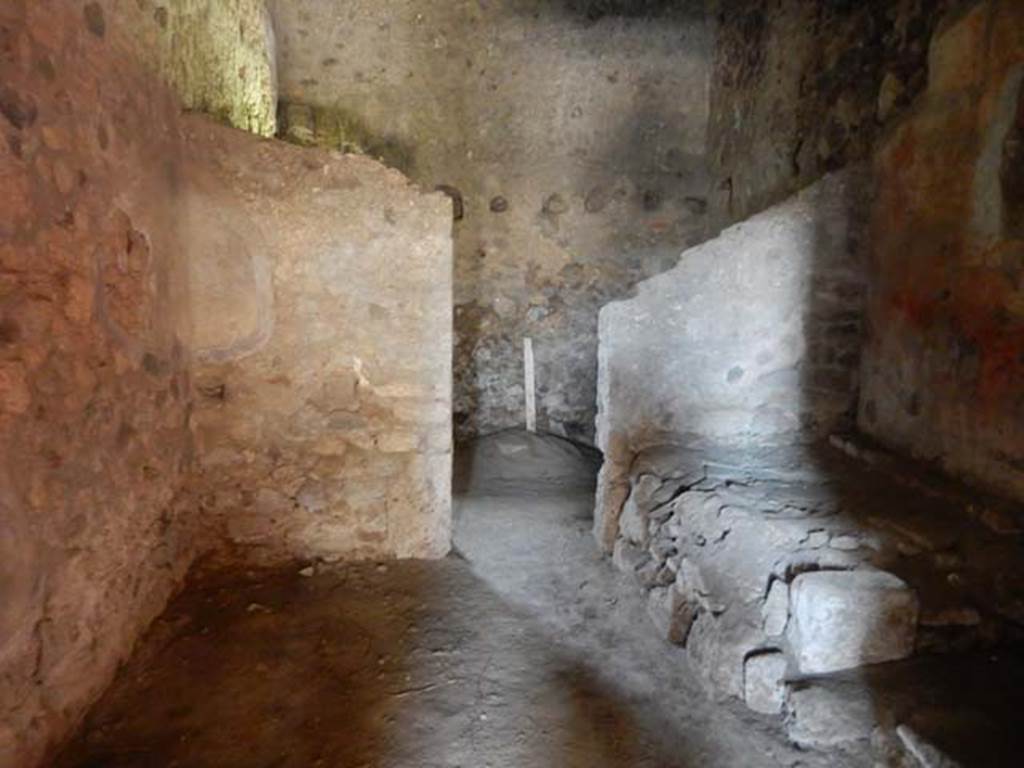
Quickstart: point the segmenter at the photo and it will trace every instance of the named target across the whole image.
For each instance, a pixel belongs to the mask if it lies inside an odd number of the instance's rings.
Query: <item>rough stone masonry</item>
[[[420,191],[373,160],[283,146],[195,117],[182,118],[182,102],[167,80],[212,109],[211,92],[239,108],[221,115],[256,129],[266,87],[267,38],[256,3],[220,4],[214,28],[197,23],[198,3],[179,3],[171,12],[147,2],[16,0],[0,4],[0,465],[0,766],[38,765],[72,731],[200,554],[215,550],[232,562],[444,555],[450,536],[451,212],[447,197]],[[201,46],[208,55],[176,78],[167,35]],[[229,51],[205,37],[227,27],[240,39]]]
[[[595,529],[603,548],[611,548],[616,513],[626,492],[630,462],[638,451],[664,442],[766,444],[816,439],[850,425],[855,407],[865,283],[865,175],[853,169],[826,178],[788,201],[725,231],[717,238],[684,253],[674,269],[640,284],[635,298],[605,305],[600,314],[597,443],[606,456],[599,485]]]
[[[186,222],[189,237],[196,399],[193,420],[198,458],[194,487],[203,491],[204,519],[219,526],[219,540],[243,546],[248,559],[275,562],[290,558],[331,560],[380,557],[439,557],[447,553],[450,543],[452,306],[451,203],[443,194],[423,195],[401,174],[365,157],[301,149],[279,142],[266,142],[199,120],[189,120],[185,129],[197,160],[189,165]]]
[[[899,461],[884,472],[818,446],[794,445],[755,449],[718,445],[699,449],[665,445],[639,452],[630,466],[628,496],[610,533],[613,564],[634,579],[644,595],[653,625],[664,639],[682,646],[712,695],[738,697],[760,713],[777,714],[805,694],[792,682],[906,658],[917,653],[961,652],[1021,637],[1021,584],[1005,575],[1019,568],[1020,529],[1005,525],[1017,515],[1013,505],[951,487],[920,492],[921,471]],[[801,713],[795,702],[789,720],[793,739],[816,718],[828,718],[819,708]]]
[[[1017,307],[1019,174],[1024,19],[1017,4],[969,3],[944,19],[930,43],[928,88],[883,135],[869,175],[846,169],[683,254],[677,267],[639,285],[636,297],[604,306],[600,321],[598,442],[605,453],[595,512],[594,535],[617,567],[636,579],[658,634],[683,647],[712,695],[740,697],[756,712],[784,715],[788,737],[800,746],[829,749],[852,742],[896,740],[920,765],[949,763],[901,719],[925,707],[928,694],[889,696],[885,679],[910,678],[923,692],[938,667],[912,666],[905,660],[922,653],[961,653],[1019,642],[1024,624],[1024,586],[1019,559],[1022,525],[1019,505],[955,483],[862,442],[834,435],[857,424],[889,445],[934,462],[934,466],[1019,498],[1018,438],[1021,348]]]
[[[700,1],[644,3],[640,13],[634,3],[552,2],[545,0],[453,0],[428,4],[414,0],[355,0],[343,4],[315,0],[281,0],[270,3],[278,31],[281,89],[285,135],[304,141],[364,151],[403,171],[426,188],[442,187],[458,197],[461,214],[455,222],[455,333],[454,406],[456,437],[466,438],[524,424],[523,337],[534,339],[539,428],[592,443],[594,426],[598,308],[609,300],[626,295],[638,281],[671,267],[681,250],[705,238],[706,187],[705,154],[712,33]]]

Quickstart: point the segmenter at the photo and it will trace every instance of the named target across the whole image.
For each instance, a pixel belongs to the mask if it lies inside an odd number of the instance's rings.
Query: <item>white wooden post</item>
[[[523,339],[524,349],[524,376],[526,429],[531,433],[536,432],[536,406],[534,357],[532,339],[527,337]]]

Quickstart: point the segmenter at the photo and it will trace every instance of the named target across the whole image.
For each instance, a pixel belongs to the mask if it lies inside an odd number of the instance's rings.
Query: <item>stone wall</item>
[[[713,187],[709,194],[710,217],[715,227],[731,224],[773,205],[826,173],[870,156],[876,138],[913,100],[926,84],[928,41],[946,10],[963,3],[953,0],[864,0],[860,2],[823,2],[819,0],[712,0],[712,17],[717,28],[712,75],[708,153]]]
[[[0,765],[35,766],[54,742],[69,733],[179,583],[196,549],[195,517],[180,490],[193,451],[189,425],[190,394],[186,255],[174,215],[185,149],[178,127],[179,106],[160,82],[143,73],[130,52],[148,21],[132,3],[5,0],[0,6],[0,314]]]
[[[152,4],[132,1],[15,0],[0,4],[0,459],[0,765],[20,768],[42,764],[107,685],[135,642],[180,584],[194,558],[230,538],[231,553],[241,559],[438,555],[447,551],[451,333],[450,206],[445,198],[419,194],[399,175],[367,159],[306,152],[180,114],[183,106],[154,63],[163,32]],[[274,522],[258,514],[290,514]]]
[[[788,737],[800,747],[831,747],[872,736],[876,725],[893,725],[883,689],[868,692],[868,710],[862,711],[864,695],[844,697],[835,703],[843,715],[820,703],[836,673],[856,669],[855,678],[865,677],[869,665],[898,661],[916,654],[962,653],[1019,642],[1024,614],[1021,609],[1021,515],[1016,506],[937,478],[909,462],[848,444],[841,446],[868,461],[853,461],[827,446],[706,446],[702,449],[662,446],[638,453],[628,470],[628,498],[612,526],[613,564],[634,581],[644,595],[654,631],[665,640],[684,647],[692,667],[713,697],[738,697],[756,711],[773,715],[784,713]],[[909,701],[897,707],[905,713],[922,711],[929,696],[916,685]],[[890,664],[879,676],[914,673],[915,665]],[[935,674],[917,672],[919,683]]]
[[[197,486],[207,490],[204,517],[217,520],[227,540],[255,560],[444,556],[450,537],[452,291],[451,203],[443,194],[423,195],[401,175],[369,159],[263,141],[201,121],[189,122],[190,145],[197,160],[189,166],[189,222],[197,397],[195,419],[201,475]]]
[[[160,76],[172,85],[186,108],[214,116],[231,125],[263,136],[273,136],[276,130],[277,97],[276,48],[273,28],[265,0],[139,0],[138,4],[150,24],[155,26]]]
[[[928,90],[907,117],[892,129],[878,150],[875,166],[877,180],[868,341],[865,354],[859,422],[862,429],[898,449],[941,463],[945,468],[1017,497],[1024,495],[1024,236],[1022,229],[1021,138],[1024,133],[1024,8],[1018,3],[985,2],[951,20],[932,42]]]
[[[610,550],[616,517],[626,489],[625,477],[633,457],[640,449],[664,443],[698,444],[710,442],[755,445],[814,439],[851,423],[855,407],[863,304],[866,213],[864,174],[856,169],[825,178],[789,201],[723,232],[719,237],[684,253],[674,269],[640,284],[635,298],[605,305],[600,314],[598,445],[605,454],[595,527],[601,545]]]
[[[412,0],[359,0],[341,5],[307,0],[272,3],[280,46],[281,94],[285,102],[318,107],[306,136],[361,149],[402,170],[429,189],[442,184],[459,197],[461,216],[456,222],[455,417],[457,435],[468,436],[524,424],[523,338],[532,337],[536,356],[538,427],[564,435],[593,439],[598,307],[626,294],[636,282],[671,267],[682,249],[705,238],[705,153],[710,42],[701,2],[617,2],[514,0],[484,3],[466,0],[426,4]]]

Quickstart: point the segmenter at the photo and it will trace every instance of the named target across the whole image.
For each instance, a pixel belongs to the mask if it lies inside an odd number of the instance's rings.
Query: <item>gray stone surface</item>
[[[640,548],[624,539],[620,539],[616,542],[612,556],[612,562],[615,567],[622,572],[631,575],[635,575],[637,571],[649,558],[647,554]]]
[[[917,653],[949,653],[984,647],[1014,635],[1019,603],[1010,573],[1019,568],[1019,533],[997,533],[984,524],[982,510],[1009,510],[965,487],[937,482],[924,468],[892,457],[869,466],[823,444],[741,448],[731,445],[687,449],[666,445],[603,465],[619,469],[624,496],[631,488],[637,511],[667,500],[646,514],[647,547],[631,541],[630,526],[608,525],[614,564],[644,591],[656,634],[683,646],[711,695],[745,697],[744,667],[749,658],[774,647],[786,655],[795,674],[850,668],[866,675],[872,664]],[[928,543],[907,555],[906,541]]]
[[[858,537],[849,535],[833,536],[828,543],[831,548],[843,551],[852,551],[858,549],[863,544]]]
[[[624,505],[619,521],[620,533],[634,544],[646,546],[649,538],[648,525],[648,514],[653,509],[652,497],[662,485],[661,479],[653,475],[642,475],[632,487],[631,492]]]
[[[465,216],[455,224],[455,427],[460,438],[524,425],[523,337],[532,337],[536,356],[538,428],[591,442],[594,425],[598,309],[609,299],[628,295],[635,283],[672,266],[681,250],[705,239],[707,181],[705,156],[712,33],[701,2],[659,4],[656,15],[619,13],[613,4],[595,19],[577,3],[540,0],[446,0],[350,0],[343,4],[313,0],[276,0],[271,3],[278,33],[282,100],[321,107],[327,143],[337,147],[355,144],[431,189],[443,184],[460,190]]]
[[[672,586],[653,588],[648,595],[647,612],[660,637],[676,645],[685,645],[699,610],[698,606]]]
[[[918,600],[916,594],[901,580],[891,574],[879,571],[820,571],[798,575],[793,581],[790,591],[790,622],[787,635],[800,671],[807,674],[826,673],[864,665],[905,658],[913,652],[918,618]]]
[[[609,469],[611,465],[606,461],[598,477],[598,488],[595,498],[595,506],[592,530],[594,537],[601,549],[610,554],[613,550],[619,533],[619,520],[630,491],[628,479],[611,480]]]
[[[839,680],[799,681],[787,686],[785,702],[785,723],[788,736],[792,742],[803,748],[827,749],[853,741],[869,739],[878,722],[870,690],[855,682]]]
[[[787,660],[784,653],[776,651],[753,654],[747,658],[744,667],[744,701],[750,709],[765,714],[778,714],[782,709],[785,698],[785,678],[787,667]]]
[[[789,586],[783,580],[777,579],[772,581],[769,591],[762,609],[764,623],[763,627],[766,635],[774,637],[783,635],[789,620]]]
[[[611,303],[601,309],[598,384],[598,446],[604,449],[616,440],[639,450],[648,445],[698,439],[755,443],[805,436],[823,436],[846,423],[855,401],[860,321],[864,282],[862,254],[864,176],[849,171],[827,178],[787,202],[723,232],[718,238],[683,253],[676,268],[640,284],[635,298]]]
[[[705,685],[706,690],[715,698],[733,697],[742,699],[744,695],[744,666],[746,657],[764,641],[757,612],[734,607],[717,614],[706,610],[699,612],[690,630],[686,645],[687,655]]]

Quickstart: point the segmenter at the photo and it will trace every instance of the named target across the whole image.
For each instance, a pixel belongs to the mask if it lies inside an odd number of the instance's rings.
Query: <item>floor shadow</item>
[[[635,702],[626,701],[550,637],[525,611],[505,601],[473,573],[467,561],[452,558],[439,562],[407,562],[334,568],[306,577],[293,571],[220,574],[194,581],[167,611],[86,722],[81,734],[56,763],[59,768],[154,768],[160,766],[275,768],[318,766],[685,766],[686,743],[669,732],[657,733],[634,715]]]

